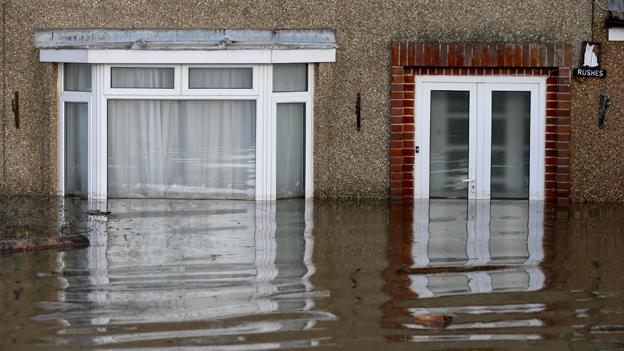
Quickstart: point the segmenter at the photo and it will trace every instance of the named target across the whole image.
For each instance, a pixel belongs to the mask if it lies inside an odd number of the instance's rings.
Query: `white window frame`
[[[104,65],[105,70],[103,79],[104,81],[104,95],[137,95],[160,96],[169,96],[180,95],[181,65],[155,65],[151,64],[147,65],[125,65]],[[171,88],[112,88],[112,77],[111,72],[112,68],[174,68],[174,87],[170,89]]]
[[[181,70],[182,84],[182,95],[199,95],[203,96],[210,95],[221,95],[225,96],[234,94],[239,95],[243,95],[258,96],[259,94],[258,85],[260,80],[259,73],[260,75],[260,70],[252,65],[184,65]],[[193,68],[252,68],[252,89],[189,89],[190,71]]]
[[[475,165],[477,154],[481,162],[476,164],[476,169],[469,173],[469,179],[476,179],[475,190],[474,194],[469,190],[469,199],[490,199],[490,173],[491,155],[488,151],[491,147],[491,91],[531,91],[530,169],[529,184],[529,200],[543,200],[545,191],[545,131],[546,109],[546,77],[510,76],[416,76],[415,121],[415,145],[419,146],[420,152],[415,155],[414,175],[415,179],[414,188],[414,198],[429,198],[429,164],[430,130],[429,126],[430,106],[430,90],[467,90],[471,92],[470,121],[470,140],[478,140],[477,145],[469,145],[469,161],[471,166]],[[480,123],[476,122],[479,117],[485,120]],[[473,105],[476,101],[476,110],[473,112]],[[472,96],[476,91],[476,97]]]
[[[314,84],[314,66],[311,64],[307,64],[307,91],[293,92],[274,92],[272,99],[272,117],[275,124],[274,130],[277,131],[277,104],[284,103],[305,103],[305,198],[313,197],[314,190],[313,173],[314,175],[313,162],[313,147],[314,143],[313,136],[313,129],[314,123],[313,116]],[[277,155],[276,142],[273,146],[272,154]],[[272,193],[276,193],[276,181],[273,186]],[[272,167],[276,169],[276,165]],[[271,77],[273,76],[271,71]]]
[[[88,131],[92,130],[93,112],[93,106],[92,95],[93,87],[91,92],[69,91],[64,91],[64,78],[65,72],[64,65],[58,65],[58,78],[57,82],[58,100],[58,142],[57,153],[59,167],[58,170],[58,188],[57,195],[62,196],[66,195],[65,182],[65,129],[66,125],[65,106],[66,103],[88,103]],[[88,154],[87,167],[89,168],[93,160],[91,154],[92,146],[90,142],[88,146]],[[87,180],[88,188],[88,192],[86,195],[90,196],[92,181],[89,176]],[[94,74],[93,67],[91,73],[93,83]],[[88,139],[91,139],[89,134]]]
[[[273,93],[273,64],[213,65],[194,65],[175,64],[171,65],[129,64],[92,64],[92,91],[83,93],[67,92],[63,91],[63,64],[59,64],[58,88],[59,94],[59,116],[61,116],[59,126],[59,193],[64,196],[64,155],[65,143],[64,102],[89,102],[88,145],[88,197],[95,199],[107,199],[107,177],[107,132],[108,100],[130,99],[179,100],[256,100],[256,179],[255,200],[276,200],[276,102],[297,102],[306,104],[306,124],[305,197],[313,197],[313,135],[314,63],[308,63],[308,90],[304,92],[287,92]],[[218,68],[223,67],[253,67],[253,89],[183,89],[188,83],[188,70],[192,67]],[[110,88],[110,71],[112,67],[175,67],[175,89],[130,89]]]

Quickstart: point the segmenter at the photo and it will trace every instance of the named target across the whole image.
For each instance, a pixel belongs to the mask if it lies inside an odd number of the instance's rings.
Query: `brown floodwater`
[[[0,350],[132,349],[137,350],[255,350],[288,349],[402,350],[494,349],[601,350],[624,349],[624,205],[586,204],[555,210],[539,202],[430,200],[404,204],[380,202],[324,202],[305,200],[266,202],[164,200],[109,200],[105,203],[71,199],[14,198],[0,200],[0,239],[11,239],[15,228],[28,228],[27,236],[84,234],[92,242],[88,248],[0,255]]]

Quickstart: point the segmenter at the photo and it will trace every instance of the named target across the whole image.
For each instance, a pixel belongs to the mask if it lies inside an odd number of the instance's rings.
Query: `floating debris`
[[[83,248],[89,246],[89,241],[87,237],[82,235],[76,236],[53,237],[4,240],[0,240],[0,254],[20,252],[40,250],[55,249]]]
[[[89,210],[85,212],[89,215],[96,216],[107,216],[111,214],[113,212],[109,211],[93,210]]]

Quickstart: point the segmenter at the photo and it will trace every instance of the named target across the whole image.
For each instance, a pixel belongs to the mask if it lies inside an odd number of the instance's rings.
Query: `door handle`
[[[476,188],[475,184],[476,180],[477,179],[471,178],[467,179],[462,179],[461,182],[470,183],[470,192],[474,193],[476,192]]]

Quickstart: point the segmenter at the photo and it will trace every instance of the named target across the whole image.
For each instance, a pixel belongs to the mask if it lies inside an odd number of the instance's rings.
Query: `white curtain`
[[[87,159],[88,144],[87,140],[88,108],[88,103],[81,103],[65,102],[65,194],[87,194]]]
[[[255,195],[255,101],[119,100],[109,100],[108,109],[108,193],[110,197],[191,198],[212,198],[253,199]]]
[[[273,92],[298,92],[307,91],[307,64],[275,64],[273,67]]]
[[[111,88],[134,88],[157,89],[174,89],[174,78],[175,72],[173,68],[151,68],[147,67],[139,68],[113,67],[111,70]]]
[[[253,68],[189,68],[189,89],[252,89],[252,76]]]
[[[64,91],[74,91],[91,92],[91,64],[85,64],[65,63],[64,66]]]
[[[284,103],[277,105],[277,182],[276,186],[277,198],[286,198],[303,197],[305,194],[305,103]]]

